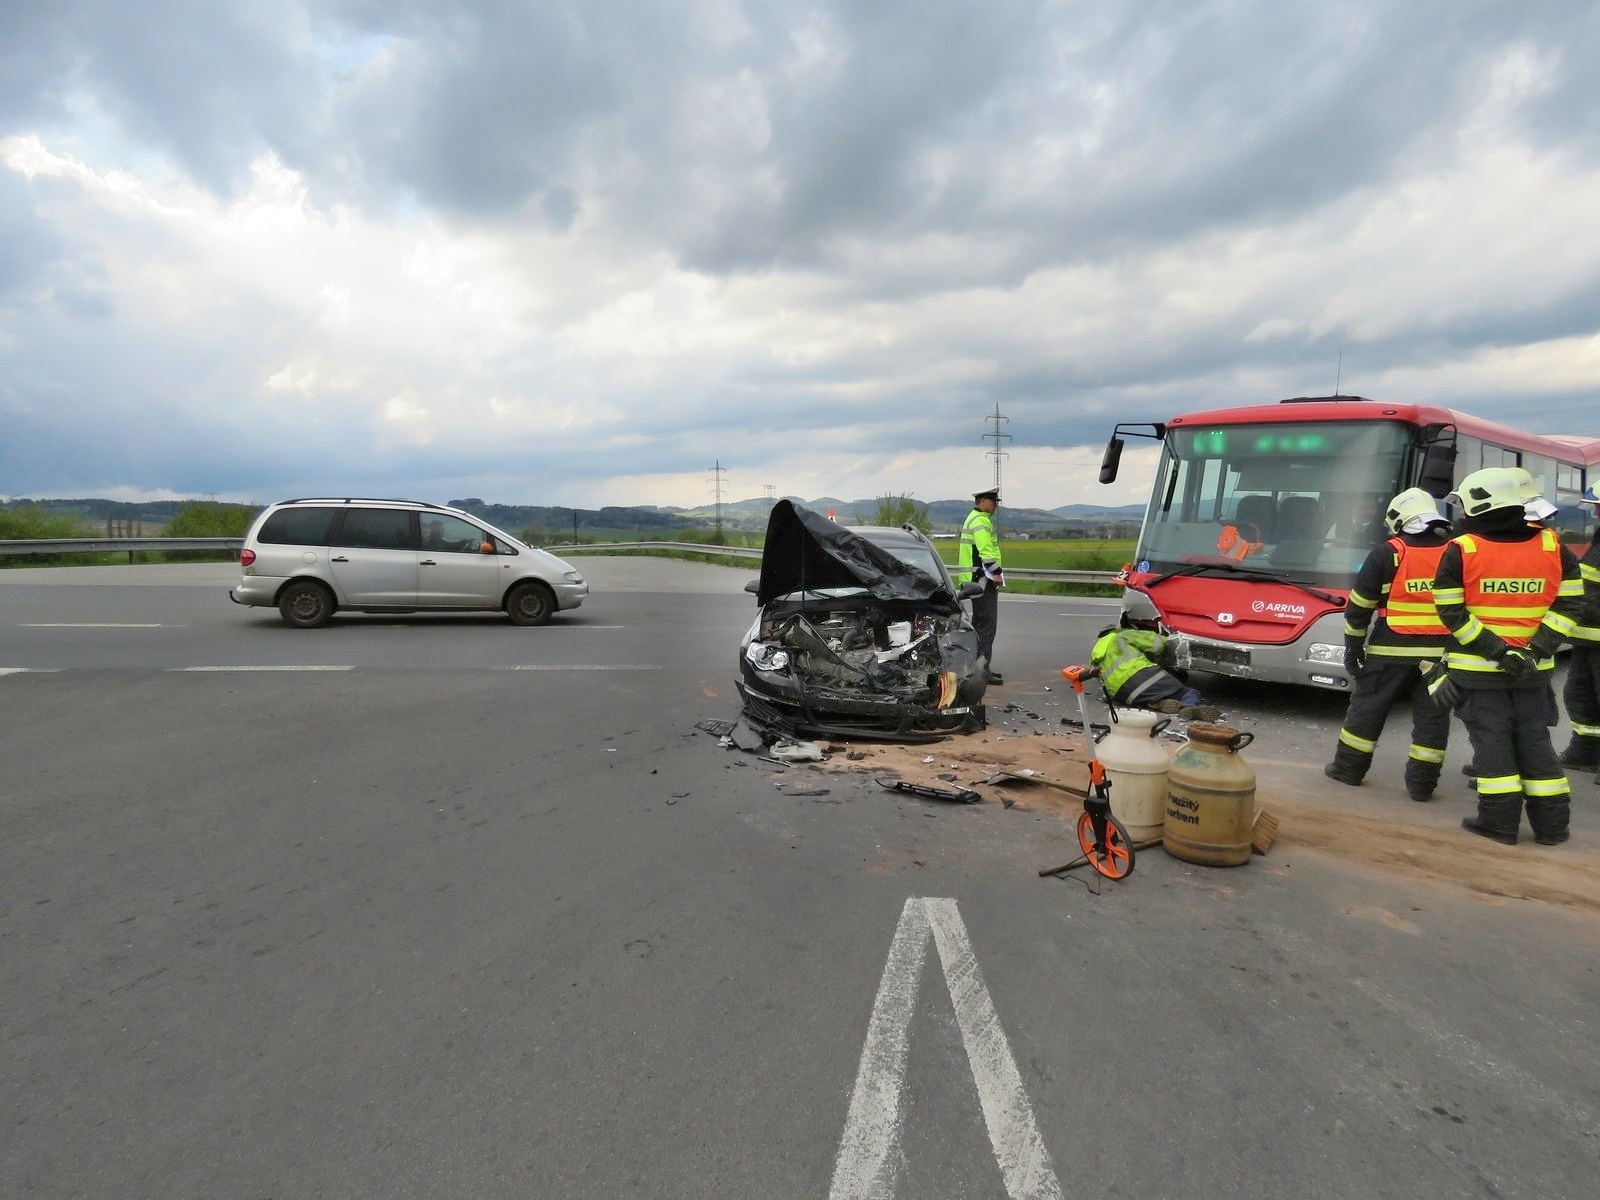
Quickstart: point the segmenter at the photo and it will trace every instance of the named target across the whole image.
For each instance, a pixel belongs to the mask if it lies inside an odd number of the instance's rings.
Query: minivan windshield
[[[1339,421],[1233,425],[1169,429],[1135,558],[1139,571],[1165,573],[1218,559],[1323,587],[1348,587],[1369,550],[1388,534],[1381,520],[1389,499],[1398,493],[1411,435],[1407,426],[1394,422]]]

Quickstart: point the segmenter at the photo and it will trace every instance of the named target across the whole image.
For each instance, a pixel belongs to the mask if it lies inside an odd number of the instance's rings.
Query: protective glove
[[[1537,660],[1531,652],[1522,648],[1512,647],[1505,650],[1497,661],[1500,670],[1512,681],[1519,682],[1532,677],[1538,670]]]
[[[1447,711],[1459,706],[1464,697],[1463,689],[1453,680],[1443,668],[1438,668],[1435,676],[1427,685],[1429,697],[1441,710]]]
[[[1351,676],[1359,676],[1365,671],[1367,660],[1364,642],[1353,638],[1346,638],[1345,643],[1343,662],[1346,670]]]

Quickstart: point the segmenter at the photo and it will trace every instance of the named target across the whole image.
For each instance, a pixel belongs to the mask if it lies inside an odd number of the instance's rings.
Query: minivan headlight
[[[563,578],[572,583],[584,583],[583,577],[578,570],[571,570],[564,573]]]

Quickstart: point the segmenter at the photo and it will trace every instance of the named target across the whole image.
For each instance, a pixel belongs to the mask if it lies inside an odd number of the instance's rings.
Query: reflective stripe
[[[1436,661],[1441,657],[1441,648],[1437,646],[1426,646],[1412,647],[1389,644],[1372,643],[1366,647],[1368,655],[1395,658],[1411,658]]]
[[[1583,724],[1573,719],[1571,726],[1572,732],[1579,737],[1595,738],[1600,739],[1600,725]]]
[[[1358,737],[1346,729],[1341,728],[1338,740],[1342,744],[1369,756],[1373,754],[1377,743]]]
[[[1515,793],[1520,793],[1523,789],[1523,782],[1520,776],[1516,775],[1493,777],[1479,776],[1476,783],[1476,790],[1481,795],[1503,795]]]
[[[1344,628],[1344,633],[1347,638],[1361,639],[1365,637],[1366,631],[1365,627],[1357,627],[1347,622]]]
[[[1570,794],[1570,783],[1564,776],[1552,779],[1533,779],[1523,778],[1522,783],[1522,790],[1528,797],[1550,797]]]
[[[1351,605],[1366,609],[1375,609],[1381,600],[1375,599],[1370,599],[1357,592],[1353,591],[1349,593],[1348,600]]]
[[[1434,594],[1435,604],[1460,605],[1464,603],[1465,594],[1463,588],[1436,588]]]
[[[1408,757],[1414,760],[1427,763],[1443,763],[1445,756],[1445,750],[1411,744],[1408,750]]]
[[[1497,663],[1481,656],[1460,650],[1450,650],[1444,655],[1447,668],[1468,671],[1494,673],[1500,670]],[[1553,658],[1535,659],[1536,669],[1541,672],[1553,670],[1555,664]]]

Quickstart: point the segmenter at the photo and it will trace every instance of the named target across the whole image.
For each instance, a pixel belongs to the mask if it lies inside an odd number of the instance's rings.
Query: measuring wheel
[[[1094,815],[1087,811],[1078,816],[1077,837],[1084,858],[1098,874],[1114,880],[1123,879],[1133,871],[1135,862],[1134,848],[1126,830],[1118,819],[1108,814],[1104,819],[1103,842],[1096,834]]]

